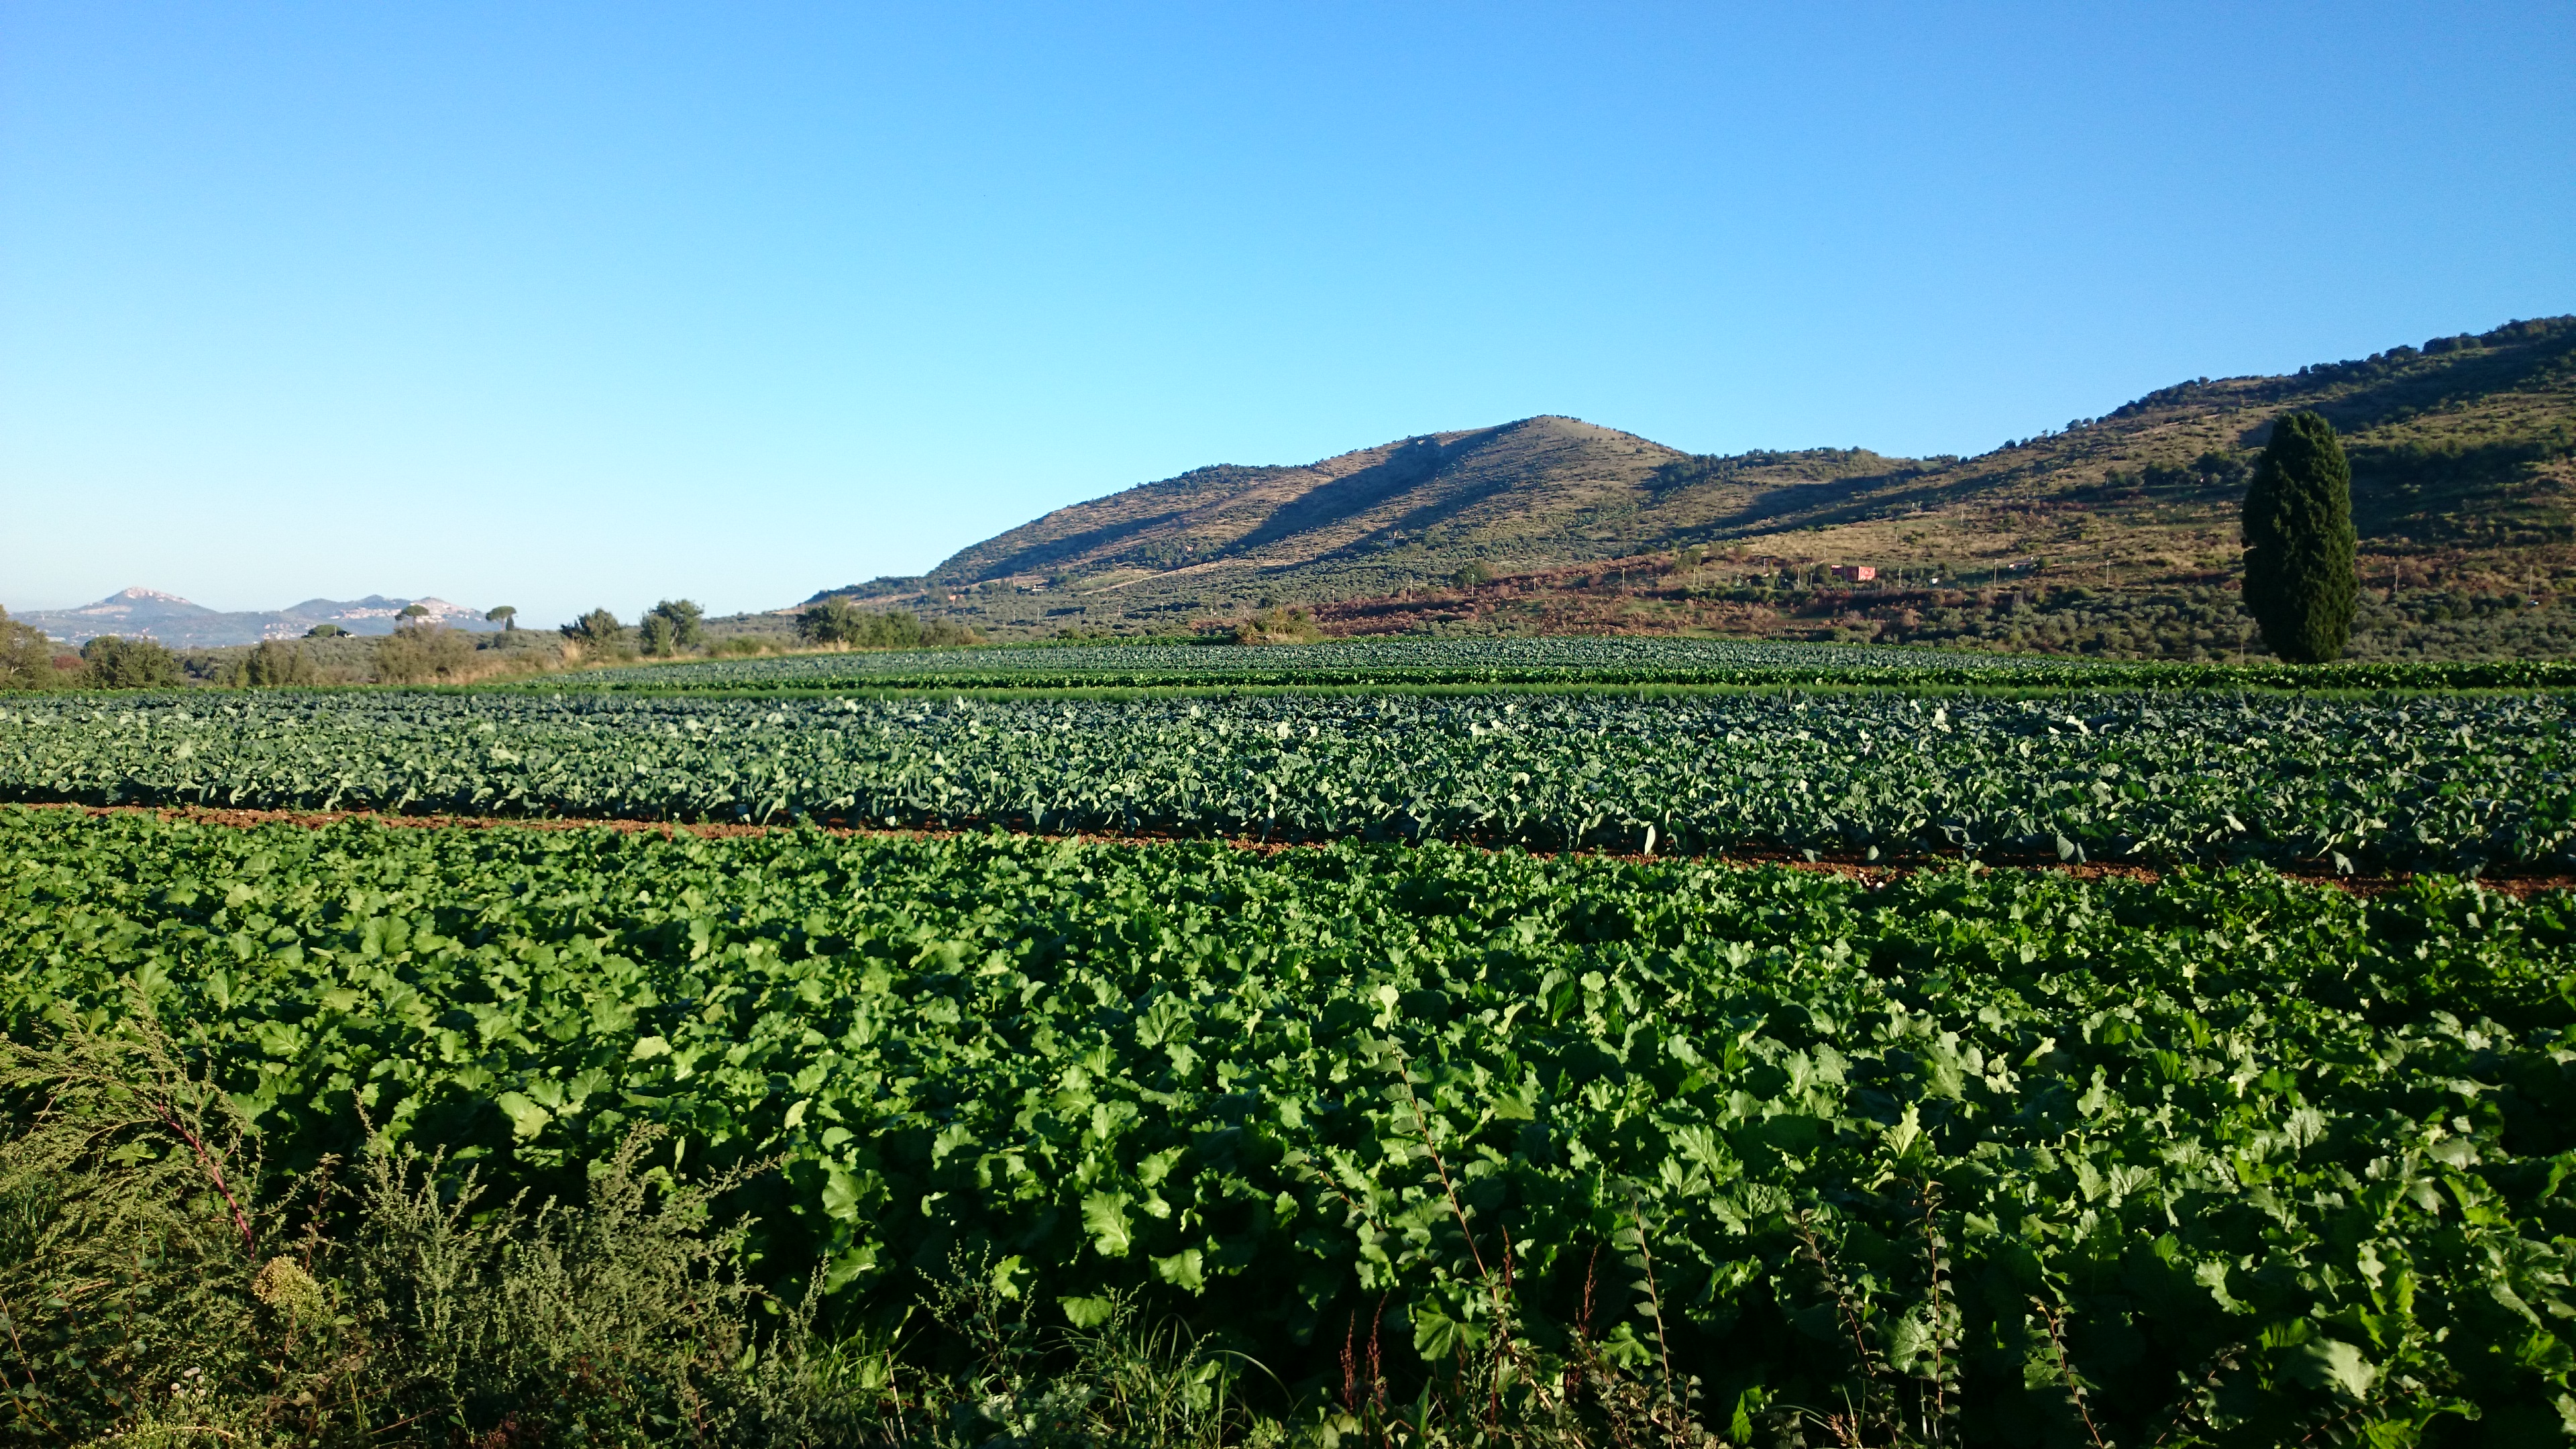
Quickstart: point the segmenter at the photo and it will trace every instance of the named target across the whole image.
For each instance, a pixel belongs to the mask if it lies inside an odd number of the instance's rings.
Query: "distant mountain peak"
[[[461,629],[491,629],[480,611],[434,597],[392,598],[375,593],[354,601],[311,599],[278,611],[216,611],[169,592],[138,586],[124,589],[92,604],[62,610],[31,611],[14,617],[74,645],[107,634],[148,637],[179,647],[222,647],[304,635],[317,624],[332,624],[355,634],[388,634],[405,622],[402,610],[417,604],[429,622]]]

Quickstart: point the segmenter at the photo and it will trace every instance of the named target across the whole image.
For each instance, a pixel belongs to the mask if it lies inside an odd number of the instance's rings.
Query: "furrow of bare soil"
[[[912,839],[950,839],[992,828],[975,824],[886,829],[829,821],[807,826],[729,823],[693,823],[605,818],[551,818],[434,814],[412,815],[357,811],[325,812],[127,805],[30,804],[23,808],[76,810],[90,815],[147,814],[162,819],[243,828],[282,823],[316,829],[355,820],[395,829],[608,830],[701,838],[751,837],[814,828],[836,836]],[[1885,856],[1872,862],[1857,854],[1821,853],[1755,845],[1732,848],[1704,860],[1744,867],[1774,865],[1879,883],[1922,871],[1951,868],[1961,857],[1924,854]],[[2163,872],[2148,866],[1988,855],[1977,858],[1990,868],[2050,871],[2078,879],[2121,879],[2154,883]],[[2413,871],[2351,876],[2295,865],[2274,868],[2287,877],[2370,896],[2401,888],[2415,877]],[[2576,890],[2576,875],[2510,868],[2482,873],[2479,878],[2490,889],[2521,898],[2554,891]],[[1014,832],[1042,839],[1125,845],[1169,845],[1212,837],[1157,834]],[[1220,844],[1258,854],[1323,847],[1325,841],[1214,837]],[[1633,862],[1670,861],[1670,856],[1584,851],[1583,857]],[[1552,859],[1565,852],[1531,850],[1533,856]]]

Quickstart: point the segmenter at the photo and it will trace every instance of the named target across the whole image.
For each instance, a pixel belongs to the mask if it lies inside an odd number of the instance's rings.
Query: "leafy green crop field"
[[[1939,1384],[1954,1443],[2083,1443],[2067,1374],[2106,1441],[2289,1444],[2317,1434],[2411,1443],[2411,1424],[2478,1413],[2478,1443],[2551,1442],[2573,1397],[2576,1246],[2576,904],[2426,877],[2367,899],[2251,871],[2132,883],[1961,867],[1875,886],[1814,873],[1352,844],[1263,855],[1211,845],[1088,846],[991,835],[930,842],[792,832],[716,841],[594,831],[224,828],[0,810],[0,1017],[20,1036],[71,1013],[104,1022],[137,991],[257,1118],[284,1166],[353,1147],[362,1111],[387,1134],[542,1188],[572,1180],[637,1118],[680,1129],[683,1168],[775,1156],[782,1167],[747,1193],[763,1272],[826,1275],[846,1315],[892,1314],[955,1262],[1074,1322],[1132,1290],[1313,1389],[1382,1311],[1390,1373],[1431,1375],[1490,1328],[1485,1266],[1509,1260],[1530,1335],[1557,1343],[1586,1309],[1616,1354],[1650,1355],[1659,1303],[1678,1370],[1702,1376],[1711,1418]],[[1616,1265],[1623,1233],[1642,1235],[1658,1286],[1650,1302]]]
[[[2038,700],[1833,693],[1693,696],[1280,696],[1142,700],[973,701],[265,692],[259,694],[23,697],[0,704],[0,799],[734,822],[807,819],[879,826],[1007,826],[1041,831],[1310,839],[1445,839],[1540,848],[1699,853],[1766,847],[1861,854],[1999,852],[2072,859],[2302,862],[2359,869],[2576,865],[2576,723],[2564,695],[2315,700],[2287,694],[2068,693]]]
[[[525,687],[660,692],[936,688],[1217,687],[1235,683],[1335,687],[1394,684],[1643,684],[2051,687],[2073,685],[2175,689],[2576,688],[2576,664],[2553,661],[2350,664],[2322,667],[2112,664],[2075,657],[1717,639],[1556,637],[1520,639],[1405,640],[1353,639],[1290,647],[1244,648],[1173,645],[1076,646],[877,651],[645,665],[588,671]]]

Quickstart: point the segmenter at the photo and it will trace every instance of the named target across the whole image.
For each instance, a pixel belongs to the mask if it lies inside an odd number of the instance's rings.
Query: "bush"
[[[1391,1404],[1379,1370],[1381,1324],[1353,1337],[1341,1382],[1276,1419],[1254,1411],[1243,1390],[1257,1365],[1171,1322],[1150,1323],[1124,1292],[1089,1301],[1071,1329],[1043,1327],[1008,1269],[961,1248],[922,1274],[926,1329],[904,1338],[905,1324],[826,1332],[816,1293],[780,1300],[755,1286],[746,1270],[746,1224],[720,1219],[714,1204],[747,1177],[688,1182],[655,1127],[638,1127],[591,1169],[581,1200],[488,1197],[475,1170],[369,1137],[353,1165],[326,1159],[298,1175],[271,1171],[235,1101],[183,1061],[137,994],[118,1027],[94,1030],[70,1021],[50,1046],[0,1041],[0,1356],[1,1436],[13,1442],[177,1446],[428,1446],[1002,1444],[1196,1449],[1286,1442],[1296,1420],[1314,1441],[1583,1445],[1598,1442],[1709,1443],[1688,1421],[1687,1388],[1621,1369],[1580,1341],[1562,1364],[1537,1362],[1514,1336],[1519,1308],[1509,1284],[1487,1279],[1500,1345],[1460,1354],[1458,1380]]]
[[[1273,605],[1258,612],[1234,628],[1235,643],[1245,645],[1311,643],[1324,637],[1320,627],[1303,607]]]
[[[971,630],[943,621],[926,621],[907,611],[897,610],[880,613],[862,612],[846,599],[833,597],[806,609],[797,620],[799,637],[810,643],[868,648],[903,648],[974,643],[977,637]]]
[[[45,689],[72,682],[54,663],[55,642],[40,630],[10,619],[4,608],[0,608],[0,690]]]
[[[562,636],[583,646],[590,651],[604,653],[622,649],[625,642],[626,628],[610,610],[599,608],[588,612],[575,621],[558,627]]]
[[[638,628],[642,652],[650,656],[670,656],[698,646],[703,638],[703,610],[691,600],[663,600],[646,613]]]
[[[238,684],[253,688],[307,685],[317,682],[317,672],[309,653],[300,646],[281,640],[265,640],[248,652],[238,667]]]
[[[149,689],[177,687],[185,681],[178,657],[157,641],[148,638],[128,639],[110,635],[94,638],[81,648],[88,683],[94,687],[110,689]]]
[[[638,650],[647,657],[664,657],[678,654],[681,650],[676,628],[670,620],[658,615],[648,614],[638,623]]]
[[[406,684],[461,680],[473,662],[474,645],[464,634],[435,625],[406,626],[378,640],[374,648],[374,671],[377,682]]]
[[[773,1311],[769,1345],[754,1336],[761,1296],[741,1274],[740,1228],[716,1223],[710,1204],[740,1177],[696,1186],[646,1164],[659,1131],[639,1128],[593,1172],[585,1202],[486,1200],[473,1172],[371,1140],[346,1185],[327,1160],[298,1181],[265,1176],[253,1133],[229,1097],[185,1068],[138,1001],[123,1032],[97,1035],[75,1026],[50,1049],[0,1042],[0,1091],[10,1106],[0,1150],[0,1294],[11,1314],[0,1357],[16,1416],[9,1438],[61,1443],[450,1444],[811,1442],[831,1410],[818,1393],[810,1310]]]

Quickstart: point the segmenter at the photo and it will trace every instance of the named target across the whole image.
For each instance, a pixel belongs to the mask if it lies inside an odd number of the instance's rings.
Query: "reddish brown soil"
[[[157,818],[242,828],[281,823],[316,829],[356,819],[395,829],[446,829],[606,830],[713,838],[760,836],[799,827],[751,824],[687,823],[622,819],[579,819],[222,809],[191,807],[32,805],[25,808],[77,810],[90,815],[145,813]],[[1871,863],[1854,854],[1826,854],[1810,861],[1804,852],[1777,848],[1734,848],[1713,859],[1740,867],[1768,865],[1843,876],[1877,884],[1924,870],[1943,869],[1955,863],[1954,857],[1887,857]],[[2152,884],[2162,876],[2154,867],[2015,859],[1992,868],[2047,870],[2086,880],[2128,880]],[[2413,878],[2413,872],[2351,877],[2296,867],[2280,872],[2295,879],[2370,896],[2400,889]],[[2551,891],[2576,891],[2576,875],[2508,871],[2480,877],[2486,887],[2521,899]],[[827,824],[819,828],[835,836],[944,839],[978,832],[973,828],[888,829]],[[1204,837],[1088,833],[1042,834],[1037,838],[1121,845],[1165,845]],[[1237,849],[1263,854],[1319,847],[1320,842],[1227,838],[1220,842]],[[1586,851],[1593,857],[1639,863],[1674,858]],[[1555,852],[1531,851],[1540,858],[1554,858]]]

